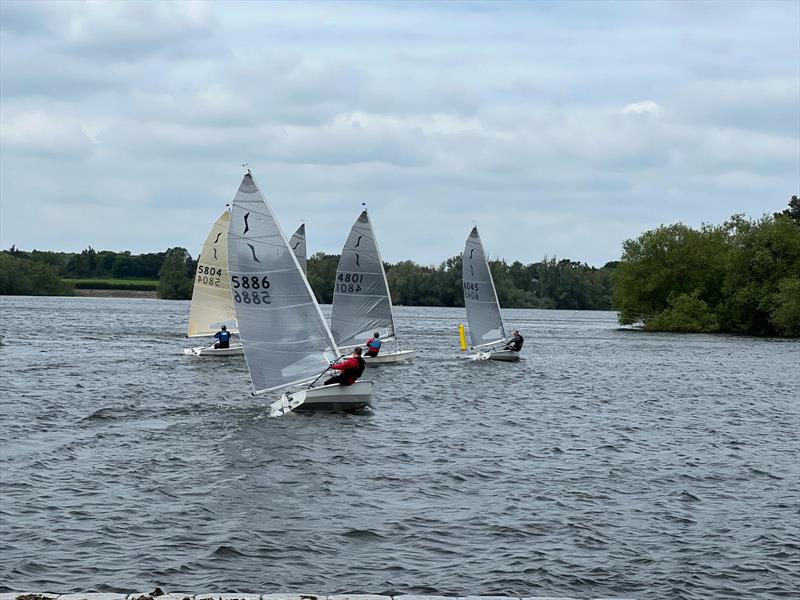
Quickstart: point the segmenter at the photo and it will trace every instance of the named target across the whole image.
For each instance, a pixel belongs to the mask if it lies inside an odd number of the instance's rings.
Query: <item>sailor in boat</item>
[[[214,349],[220,349],[229,348],[229,344],[231,335],[227,330],[226,325],[221,325],[221,331],[214,334],[214,337],[218,339],[218,341],[214,343]]]
[[[521,351],[524,341],[523,337],[520,335],[518,330],[513,330],[513,336],[503,350],[509,350],[518,352]]]
[[[349,358],[339,363],[331,363],[330,368],[341,371],[341,373],[325,381],[323,385],[339,384],[347,386],[352,385],[363,373],[366,363],[361,356],[363,350],[357,346]]]
[[[375,332],[373,337],[367,341],[366,348],[366,357],[377,357],[383,343],[379,338],[379,332]]]

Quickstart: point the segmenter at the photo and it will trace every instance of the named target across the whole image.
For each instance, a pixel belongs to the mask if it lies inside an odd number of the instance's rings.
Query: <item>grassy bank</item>
[[[63,282],[79,290],[91,289],[104,290],[148,291],[157,291],[158,287],[158,280],[152,279],[128,279],[106,278],[78,279],[71,279],[63,278]]]

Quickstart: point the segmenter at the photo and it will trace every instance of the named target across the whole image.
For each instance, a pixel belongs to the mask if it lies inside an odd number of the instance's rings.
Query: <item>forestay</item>
[[[307,256],[305,230],[305,224],[301,224],[290,240],[290,245],[297,259],[299,265],[303,272],[303,274],[307,276]]]
[[[488,345],[504,340],[506,336],[495,289],[481,240],[476,227],[473,228],[466,242],[462,263],[462,273],[464,297],[471,342],[473,347]]]
[[[338,350],[309,286],[283,232],[249,172],[244,177],[233,203],[228,242],[231,283],[241,337],[252,382],[257,394],[312,380],[338,356]]]
[[[202,249],[198,262],[193,291],[188,330],[188,337],[209,336],[219,331],[222,325],[226,325],[229,331],[236,332],[236,319],[231,292],[228,270],[228,251],[227,238],[231,215],[226,209],[214,224]]]
[[[383,339],[390,339],[396,334],[389,289],[375,237],[367,211],[364,210],[354,224],[344,246],[337,269],[331,318],[331,329],[335,339],[340,346],[346,346],[363,343],[365,337],[370,336],[377,330]]]

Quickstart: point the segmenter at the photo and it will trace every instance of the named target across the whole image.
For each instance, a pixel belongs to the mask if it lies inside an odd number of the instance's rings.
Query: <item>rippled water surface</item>
[[[460,309],[400,308],[397,315],[406,346],[420,349],[413,365],[368,369],[366,377],[376,380],[375,411],[365,415],[295,415],[269,420],[263,399],[252,399],[244,359],[194,359],[180,355],[189,304],[148,299],[0,298],[6,344],[0,350],[2,373],[2,458],[0,477],[0,590],[139,591],[158,585],[174,591],[282,591],[603,596],[624,595],[640,598],[770,598],[795,596],[800,585],[799,498],[800,343],[743,337],[648,334],[617,329],[614,313],[505,310],[506,321],[526,336],[525,359],[516,364],[466,361],[456,350]]]

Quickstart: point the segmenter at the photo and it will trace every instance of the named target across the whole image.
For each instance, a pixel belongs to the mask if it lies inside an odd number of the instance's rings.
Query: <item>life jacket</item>
[[[373,352],[376,354],[380,351],[382,345],[382,341],[380,339],[372,338],[367,342],[368,351]]]
[[[363,358],[359,357],[355,357],[358,362],[358,367],[351,368],[344,371],[344,374],[346,378],[346,385],[352,385],[363,373],[366,367],[366,363]]]
[[[225,343],[229,341],[231,337],[231,334],[227,331],[219,331],[217,335],[219,339],[220,342]]]

